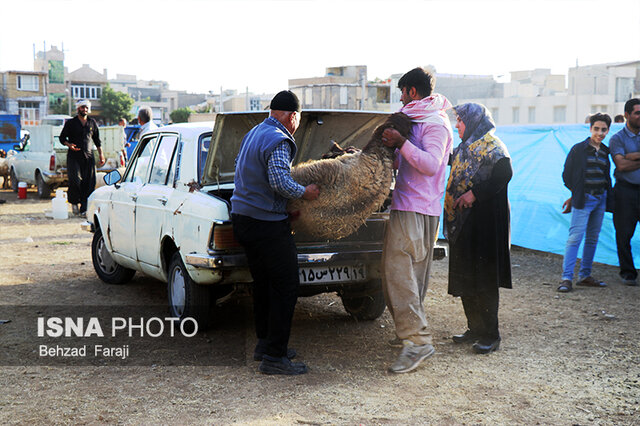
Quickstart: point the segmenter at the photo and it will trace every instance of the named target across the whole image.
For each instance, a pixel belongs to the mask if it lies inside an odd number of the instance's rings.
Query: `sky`
[[[511,71],[548,68],[555,74],[566,74],[571,66],[640,60],[640,0],[504,0],[500,1],[434,0],[208,0],[108,0],[1,0],[0,9],[4,18],[0,35],[0,70],[33,70],[33,53],[54,45],[65,50],[65,65],[71,73],[86,63],[96,71],[108,70],[108,79],[120,74],[136,75],[139,80],[166,80],[172,89],[198,93],[234,89],[239,92],[272,93],[288,88],[288,79],[324,76],[326,67],[349,65],[367,65],[369,80],[405,72],[417,66],[433,65],[438,73],[488,75],[507,82]]]

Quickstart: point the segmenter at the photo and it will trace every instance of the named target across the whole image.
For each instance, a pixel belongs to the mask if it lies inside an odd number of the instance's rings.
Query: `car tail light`
[[[231,224],[222,224],[220,225],[215,225],[214,230],[213,242],[214,244],[214,249],[223,249],[240,248],[241,246],[236,240],[233,234],[233,228]]]
[[[49,169],[51,172],[55,171],[55,163],[56,157],[55,159],[55,154],[52,154],[50,158]]]

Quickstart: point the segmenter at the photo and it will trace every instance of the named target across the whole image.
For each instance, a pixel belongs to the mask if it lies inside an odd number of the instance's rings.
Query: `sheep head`
[[[382,134],[386,128],[393,128],[399,132],[403,137],[408,138],[413,124],[410,118],[405,114],[400,112],[396,112],[388,117],[386,121],[375,129],[371,139],[362,151],[369,151],[375,147],[384,146],[382,143]]]

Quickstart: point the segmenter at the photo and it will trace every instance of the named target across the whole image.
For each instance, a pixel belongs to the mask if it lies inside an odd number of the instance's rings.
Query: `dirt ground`
[[[13,192],[0,191],[0,228],[0,320],[12,320],[0,325],[0,366],[0,424],[171,424],[503,424],[640,424],[640,303],[640,289],[623,286],[617,278],[617,267],[595,264],[594,275],[610,284],[606,289],[580,288],[569,294],[556,293],[562,257],[513,247],[514,289],[501,291],[500,323],[503,340],[500,350],[490,355],[475,355],[469,346],[454,344],[449,337],[466,329],[460,300],[447,295],[447,259],[436,262],[425,304],[437,352],[414,372],[396,376],[386,371],[399,350],[386,345],[395,333],[389,313],[372,322],[355,322],[344,311],[337,295],[322,295],[298,300],[290,343],[310,367],[310,374],[296,377],[273,377],[260,374],[251,357],[254,341],[249,302],[245,297],[225,304],[212,328],[197,337],[213,349],[224,350],[225,341],[241,350],[225,354],[229,362],[210,361],[210,365],[182,366],[178,362],[127,366],[55,366],[8,364],[6,354],[17,347],[36,347],[37,340],[19,309],[45,305],[164,305],[167,293],[162,283],[138,274],[128,286],[106,286],[94,274],[90,254],[91,234],[80,230],[80,219],[56,220],[45,218],[44,211],[50,208],[50,201],[39,200],[31,189],[26,200],[18,200]],[[194,349],[184,345],[185,357]]]

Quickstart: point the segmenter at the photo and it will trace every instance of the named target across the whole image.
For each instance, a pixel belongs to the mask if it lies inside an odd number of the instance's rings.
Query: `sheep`
[[[9,178],[10,173],[8,163],[6,159],[6,152],[2,149],[0,149],[0,177],[4,178],[2,186],[2,189],[7,189],[10,187]]]
[[[370,215],[379,209],[389,194],[392,178],[394,149],[385,146],[382,142],[382,134],[385,128],[393,127],[406,138],[410,134],[412,123],[411,119],[403,113],[395,113],[376,129],[367,145],[360,151],[344,154],[332,159],[312,160],[299,164],[292,169],[292,176],[295,181],[305,186],[314,183],[320,185],[320,196],[315,200],[309,201],[302,199],[290,200],[287,208],[290,214],[294,231],[325,239],[340,239],[352,234],[363,224]]]

